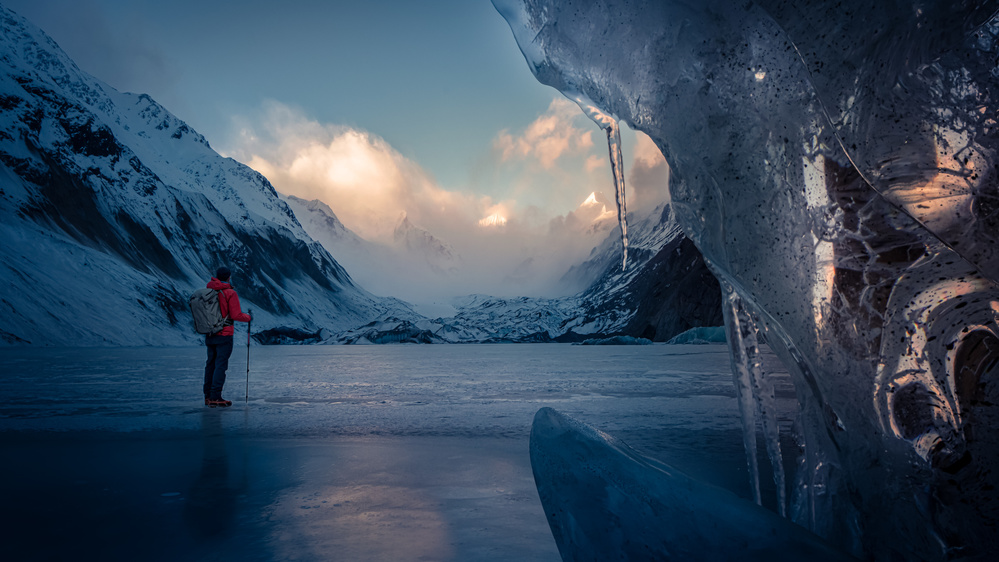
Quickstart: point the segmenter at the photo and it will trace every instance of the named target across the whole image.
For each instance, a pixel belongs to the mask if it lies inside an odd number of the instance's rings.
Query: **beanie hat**
[[[222,266],[217,269],[215,277],[220,281],[225,282],[229,280],[231,273],[229,269],[224,266]]]

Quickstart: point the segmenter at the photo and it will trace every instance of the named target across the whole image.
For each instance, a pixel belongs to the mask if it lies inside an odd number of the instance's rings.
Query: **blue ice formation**
[[[507,21],[535,77],[574,100],[585,99],[608,115],[650,135],[671,166],[670,198],[681,224],[723,285],[728,340],[745,424],[748,462],[755,475],[756,420],[760,422],[773,467],[783,466],[771,384],[759,361],[763,338],[790,371],[801,410],[794,430],[801,449],[793,476],[775,470],[780,508],[793,521],[860,557],[872,559],[957,559],[987,556],[999,543],[999,116],[999,3],[994,1],[730,0],[492,0]]]
[[[637,338],[630,336],[622,336],[621,335],[602,338],[586,339],[579,343],[579,345],[650,345],[654,343],[646,338]]]
[[[549,408],[543,408],[536,413],[532,429],[530,447],[532,466],[543,505],[561,555],[565,560],[608,559],[637,560],[736,560],[770,562],[851,560],[850,556],[829,545],[811,532],[725,490],[697,481],[670,467],[644,457],[616,439]]]
[[[693,344],[722,343],[726,343],[725,327],[695,327],[687,330],[675,336],[665,343],[669,344]]]

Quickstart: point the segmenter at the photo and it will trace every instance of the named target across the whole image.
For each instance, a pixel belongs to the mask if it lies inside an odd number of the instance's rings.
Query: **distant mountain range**
[[[485,295],[471,295],[452,300],[454,315],[421,319],[383,318],[334,336],[330,341],[341,343],[428,342],[570,342],[623,335],[663,342],[691,328],[721,325],[720,289],[695,247],[682,233],[667,203],[642,216],[632,216],[628,266],[621,271],[621,242],[615,212],[607,213],[606,204],[598,201],[595,193],[574,212],[571,220],[585,221],[582,228],[607,233],[585,262],[573,266],[563,277],[563,285],[586,287],[572,296],[557,298],[504,298]],[[288,197],[289,202],[309,234],[324,244],[334,255],[367,254],[354,261],[360,270],[382,267],[373,263],[372,256],[378,256],[378,261],[395,259],[387,248],[363,240],[341,224],[327,204]],[[414,255],[427,255],[429,245],[412,249]]]
[[[377,285],[379,276],[415,274],[446,276],[460,271],[463,259],[444,241],[400,216],[392,247],[366,241],[346,228],[327,204],[279,195],[266,178],[239,162],[218,155],[203,137],[146,95],[122,93],[81,71],[47,35],[0,5],[0,288],[0,345],[181,345],[200,340],[190,326],[186,296],[204,284],[218,265],[228,264],[245,309],[253,309],[255,337],[262,343],[325,342],[332,343],[522,341],[565,341],[622,334],[662,341],[690,327],[721,324],[718,289],[693,246],[683,237],[666,205],[646,217],[633,217],[628,269],[621,272],[615,215],[596,193],[568,218],[604,241],[562,278],[566,289],[576,295],[559,299],[467,297],[452,302],[456,314],[445,318],[424,318],[402,300],[374,295],[361,287]]]
[[[288,204],[306,232],[314,239],[322,244],[351,274],[358,284],[377,294],[390,294],[398,286],[398,279],[408,279],[410,283],[418,285],[439,283],[459,274],[462,267],[462,257],[446,242],[436,237],[428,231],[413,224],[404,212],[399,218],[393,231],[391,243],[372,241],[362,238],[344,225],[328,205],[320,200],[309,201],[290,195],[282,196],[283,200]]]

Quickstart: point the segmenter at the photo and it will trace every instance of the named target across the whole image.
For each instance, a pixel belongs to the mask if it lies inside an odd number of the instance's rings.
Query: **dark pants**
[[[222,391],[225,382],[229,359],[233,351],[233,336],[210,335],[206,337],[207,357],[203,390],[205,395],[213,400],[220,400]]]

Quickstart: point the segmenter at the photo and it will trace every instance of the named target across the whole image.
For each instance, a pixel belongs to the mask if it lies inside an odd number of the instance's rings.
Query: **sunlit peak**
[[[494,213],[478,221],[478,225],[485,227],[494,227],[501,226],[505,225],[507,221],[506,217],[503,216],[498,213]]]
[[[596,198],[596,192],[591,192],[587,199],[581,204],[584,206],[588,206],[600,204]]]

